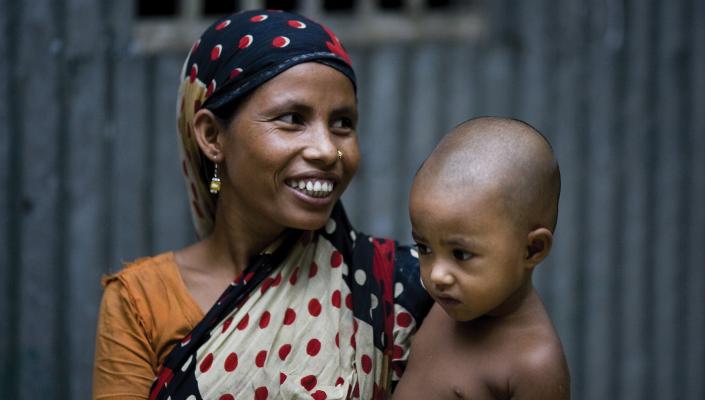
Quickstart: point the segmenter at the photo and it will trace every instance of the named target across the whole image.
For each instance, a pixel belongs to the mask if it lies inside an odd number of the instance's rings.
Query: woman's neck
[[[262,221],[251,221],[249,216],[232,209],[227,210],[219,205],[216,209],[215,223],[213,233],[203,242],[215,267],[231,269],[236,276],[246,268],[251,258],[261,252],[284,232],[285,228],[280,226],[270,226]]]

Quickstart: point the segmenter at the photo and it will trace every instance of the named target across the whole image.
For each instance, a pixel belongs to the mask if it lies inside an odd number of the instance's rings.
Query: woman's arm
[[[128,290],[118,278],[107,281],[100,308],[97,330],[95,356],[93,376],[93,399],[146,399],[155,374],[153,367],[156,357],[149,341],[144,321],[139,315],[135,303]]]

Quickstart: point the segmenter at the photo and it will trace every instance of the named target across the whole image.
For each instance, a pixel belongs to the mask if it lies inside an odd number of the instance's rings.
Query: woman
[[[369,237],[352,229],[338,200],[358,167],[359,153],[355,128],[357,118],[355,76],[345,50],[330,29],[301,16],[285,12],[256,10],[235,14],[215,22],[194,45],[182,71],[178,121],[183,163],[196,228],[201,240],[188,248],[137,261],[107,280],[99,318],[94,376],[94,398],[207,399],[384,398],[404,368],[410,336],[431,303],[418,282],[418,260],[394,242]]]

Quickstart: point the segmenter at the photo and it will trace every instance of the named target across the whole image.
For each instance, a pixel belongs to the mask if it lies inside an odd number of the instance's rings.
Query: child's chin
[[[474,317],[465,315],[461,315],[461,316],[452,317],[455,321],[460,322],[469,322],[475,319]]]
[[[474,314],[468,310],[463,309],[457,306],[448,306],[441,304],[439,304],[450,318],[458,322],[467,322],[472,320],[476,318]]]

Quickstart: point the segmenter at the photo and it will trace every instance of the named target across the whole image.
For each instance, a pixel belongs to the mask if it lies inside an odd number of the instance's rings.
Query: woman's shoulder
[[[103,277],[102,282],[103,286],[107,287],[114,283],[118,283],[126,287],[131,288],[165,280],[169,281],[178,277],[178,267],[175,261],[174,252],[166,252],[155,256],[139,258],[131,262],[124,263],[121,270]]]
[[[202,316],[200,310],[190,295],[183,281],[173,252],[167,252],[155,256],[142,258],[128,263],[119,271],[113,274],[105,276],[102,281],[104,287],[103,302],[108,306],[112,304],[114,308],[121,308],[125,312],[132,314],[138,319],[148,333],[155,327],[167,327],[169,332],[174,330],[184,334],[188,331],[181,332],[183,327],[191,327],[200,320]],[[173,330],[170,325],[176,325]]]
[[[175,299],[188,298],[183,285],[173,252],[167,252],[154,256],[141,258],[125,264],[120,271],[103,277],[102,282],[104,289],[104,300],[112,298],[121,298],[139,315],[150,315],[155,312],[172,307],[170,303]]]

